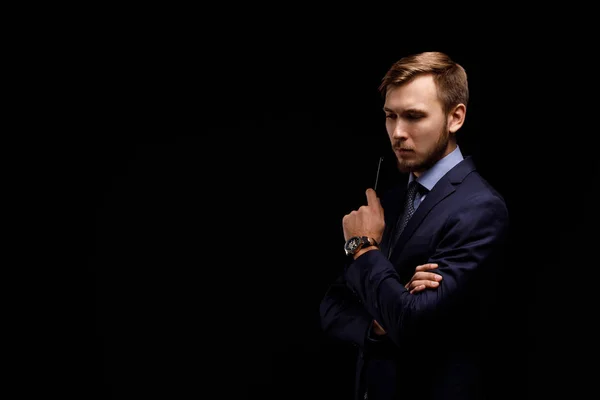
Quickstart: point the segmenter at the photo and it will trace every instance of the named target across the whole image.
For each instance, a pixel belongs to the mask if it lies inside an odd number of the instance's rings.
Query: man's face
[[[437,96],[437,91],[432,75],[423,75],[415,78],[410,82],[398,87],[389,89],[386,95],[384,109],[386,116],[386,129],[398,162],[399,169],[403,172],[412,172],[418,176],[440,159],[451,152],[455,147],[454,136],[450,137],[448,126],[448,119]]]

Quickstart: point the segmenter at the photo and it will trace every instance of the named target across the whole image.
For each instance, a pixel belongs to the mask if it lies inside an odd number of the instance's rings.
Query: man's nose
[[[401,123],[397,123],[394,127],[392,134],[393,138],[398,139],[404,139],[408,138],[408,134],[406,130]]]

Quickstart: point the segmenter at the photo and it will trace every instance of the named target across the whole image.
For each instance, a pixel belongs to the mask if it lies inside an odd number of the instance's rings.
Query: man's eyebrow
[[[426,111],[418,108],[407,108],[409,109],[405,109],[401,110],[401,113],[424,113],[422,114],[426,113]],[[395,113],[396,111],[384,106],[383,109],[386,112],[393,112]]]

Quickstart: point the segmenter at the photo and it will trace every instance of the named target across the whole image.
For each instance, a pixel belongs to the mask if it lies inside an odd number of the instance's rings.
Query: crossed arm
[[[387,334],[382,326],[367,312],[365,308],[349,289],[342,275],[330,287],[321,304],[320,309],[324,331],[328,334],[344,341],[353,343],[362,347],[368,336],[369,328],[374,335],[381,336]],[[438,268],[437,264],[430,263],[417,266],[414,275],[405,287],[412,295],[427,289],[434,289],[438,287],[442,276],[430,271]]]
[[[443,278],[441,275],[428,271],[438,268],[438,265],[434,263],[427,263],[416,267],[415,273],[410,280],[404,287],[408,290],[411,295],[422,291],[426,289],[434,289],[438,287],[440,282]],[[386,334],[384,329],[374,318],[373,323],[372,331],[376,336],[381,336]]]

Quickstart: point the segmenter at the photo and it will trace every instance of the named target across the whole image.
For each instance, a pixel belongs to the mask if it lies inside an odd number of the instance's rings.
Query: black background
[[[384,157],[378,188],[383,192],[396,176],[385,130],[381,99],[376,89],[387,68],[403,55],[429,50],[443,50],[467,69],[472,93],[466,120],[459,137],[462,153],[473,156],[482,174],[506,197],[513,221],[513,262],[505,275],[528,272],[531,264],[516,255],[524,242],[531,243],[532,205],[516,195],[522,186],[523,150],[507,141],[509,119],[521,110],[512,103],[517,90],[523,98],[530,95],[518,69],[507,69],[498,56],[512,49],[510,43],[489,43],[485,48],[452,40],[408,40],[406,44],[328,32],[307,37],[301,34],[282,38],[272,31],[261,35],[237,35],[234,41],[213,40],[209,33],[200,41],[185,40],[182,36],[134,32],[107,40],[101,34],[88,42],[88,58],[80,64],[82,104],[77,107],[81,133],[73,142],[78,150],[69,157],[67,181],[77,194],[70,206],[78,211],[80,263],[86,284],[81,286],[83,314],[94,333],[75,356],[68,389],[82,398],[210,398],[218,391],[218,397],[292,399],[316,398],[349,399],[352,393],[354,349],[323,337],[319,327],[318,308],[321,297],[344,263],[341,221],[344,214],[366,202],[364,190],[374,184],[379,157]],[[527,393],[542,386],[532,371],[544,362],[535,355],[534,337],[539,331],[535,281],[528,280],[527,288],[504,290],[506,310],[513,324],[491,339],[514,360],[509,367],[498,367],[506,383],[498,393]]]

